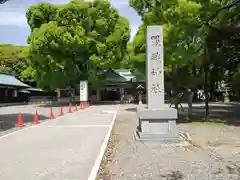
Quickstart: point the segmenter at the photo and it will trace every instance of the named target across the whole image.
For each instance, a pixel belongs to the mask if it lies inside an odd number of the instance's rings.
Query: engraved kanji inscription
[[[85,88],[85,84],[81,84],[80,87],[81,90],[84,90]]]
[[[164,105],[165,101],[164,102],[165,97],[164,90],[164,52],[163,47],[164,49],[163,34],[163,30],[162,26],[154,25],[155,26],[150,26],[147,28],[146,41],[147,50],[146,55],[147,55],[146,59],[147,65],[146,69],[147,73],[147,88],[148,108],[151,109],[157,109]]]
[[[151,60],[155,60],[153,61],[157,60],[160,60],[160,53],[158,52],[154,53],[151,55]]]
[[[165,92],[164,91],[160,86],[159,84],[152,84],[152,86],[151,90],[153,94],[157,94]]]
[[[156,36],[151,36],[151,41],[153,46],[161,46],[161,42],[160,35],[154,35]]]
[[[159,69],[161,68],[152,68],[151,73],[151,75],[155,76],[162,73],[163,72]]]

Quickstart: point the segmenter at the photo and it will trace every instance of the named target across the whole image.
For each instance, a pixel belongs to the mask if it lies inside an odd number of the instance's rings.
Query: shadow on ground
[[[132,112],[137,112],[137,108],[128,108],[124,110]]]
[[[18,114],[0,114],[0,131],[3,131],[16,127],[16,126],[18,119]],[[33,122],[34,115],[32,114],[30,114],[22,113],[22,119],[24,123],[28,123]],[[42,115],[38,115],[40,121],[42,121],[50,118],[47,117]]]
[[[90,102],[90,105],[96,106],[113,105],[123,104],[119,101],[102,101],[98,102]],[[70,102],[69,104],[68,102],[64,102],[60,103],[56,102],[57,103],[47,104],[43,104],[38,106],[41,107],[62,107],[60,106],[64,107],[69,106]],[[77,104],[78,105],[81,103],[78,101],[70,103],[73,104],[71,105],[74,106]]]
[[[91,105],[117,105],[122,103],[119,101],[101,101],[99,102],[92,102]]]
[[[209,105],[209,116],[208,121],[215,122],[219,122],[231,125],[234,125],[239,126],[240,124],[240,104],[220,104],[218,105]],[[199,107],[193,107],[192,115],[192,119],[191,122],[204,122],[205,120],[205,107],[203,106]],[[184,111],[181,111],[179,114],[179,118],[178,122],[181,123],[187,123],[189,122],[188,117],[188,108],[184,108]]]
[[[38,106],[41,107],[45,107],[43,108],[54,107],[65,107],[69,106],[69,103],[55,103],[51,104],[43,104]],[[72,103],[72,106],[76,104],[80,104],[76,102],[77,103]]]
[[[240,126],[240,103],[227,103],[229,104],[220,103],[218,104],[216,103],[212,104],[209,104],[209,119],[208,121],[214,122],[218,122],[227,124],[231,125]],[[193,105],[192,114],[192,119],[190,122],[188,119],[188,108],[183,108],[183,109],[179,111],[179,117],[177,121],[177,123],[181,123],[200,122],[204,122],[205,120],[205,108],[204,104],[199,104],[197,105]],[[137,112],[137,108],[127,108],[126,111]]]

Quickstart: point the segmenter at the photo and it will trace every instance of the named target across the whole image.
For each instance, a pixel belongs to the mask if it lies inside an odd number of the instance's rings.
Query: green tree
[[[22,80],[27,80],[26,78],[22,77],[25,72],[29,67],[28,61],[27,60],[24,56],[23,54],[26,48],[27,47],[21,46],[15,46],[11,44],[4,44],[0,45],[0,72],[4,72],[13,75]],[[31,79],[32,81],[33,77],[34,76],[29,75],[28,78],[29,81]]]
[[[195,63],[199,58],[201,54],[200,48],[201,48],[201,31],[192,32],[200,27],[199,22],[197,15],[199,13],[201,6],[197,3],[190,1],[181,0],[172,2],[164,1],[160,4],[158,4],[154,7],[151,6],[151,3],[147,4],[145,1],[139,0],[133,0],[129,2],[137,11],[141,16],[142,14],[143,24],[140,28],[134,39],[133,45],[134,47],[134,54],[138,56],[141,54],[141,59],[142,65],[141,69],[144,70],[145,56],[146,45],[145,44],[145,30],[148,25],[162,24],[164,28],[164,42],[165,70],[170,71],[174,69],[183,67],[187,65]],[[144,5],[141,8],[142,3]],[[137,8],[140,7],[140,9]]]
[[[138,32],[135,37],[133,42],[134,50],[133,60],[137,63],[140,71],[145,71],[145,53],[146,49],[145,40],[145,30],[148,25],[163,25],[164,33],[163,32],[164,40],[165,78],[168,83],[166,83],[166,90],[171,89],[175,97],[180,91],[184,92],[189,88],[196,88],[198,85],[196,79],[202,77],[197,69],[201,64],[199,61],[202,55],[202,51],[201,46],[202,46],[201,39],[202,35],[200,23],[197,14],[199,14],[201,7],[197,2],[181,0],[169,1],[162,1],[162,4],[158,3],[153,7],[151,3],[147,3],[141,0],[131,0],[130,4],[142,17],[143,23],[140,27]]]
[[[130,35],[129,25],[128,20],[122,17],[118,14],[117,10],[111,7],[108,1],[97,0],[88,2],[83,0],[75,0],[65,5],[57,6],[46,3],[40,3],[28,9],[27,14],[28,23],[31,28],[32,32],[28,39],[29,45],[29,53],[28,55],[31,62],[32,68],[37,70],[35,76],[38,83],[42,88],[52,90],[69,86],[78,83],[82,79],[88,79],[92,84],[98,80],[95,78],[89,78],[93,73],[98,74],[100,68],[118,67],[123,59],[126,55],[127,45]]]
[[[209,37],[211,53],[212,57],[214,56],[216,58],[211,58],[212,61],[211,70],[212,77],[209,79],[213,81],[216,80],[225,80],[225,84],[226,82],[232,90],[238,94],[239,89],[236,81],[237,74],[239,71],[240,55],[239,48],[240,40],[239,42],[240,28],[239,30],[240,17],[239,13],[240,9],[240,1],[238,0],[227,4],[217,10],[215,14],[210,18],[211,22],[208,23],[209,31],[210,29]],[[218,69],[218,76],[216,76],[216,69]],[[214,84],[210,82],[210,85],[214,85]],[[217,79],[216,77],[221,77]]]
[[[35,78],[36,71],[33,67],[31,63],[31,60],[29,54],[29,48],[30,47],[26,46],[21,53],[21,55],[24,59],[24,61],[26,65],[25,69],[22,71],[21,71],[20,75],[20,79],[26,82],[36,82],[34,78]]]
[[[130,0],[130,4],[138,13],[142,17],[143,23],[134,39],[133,46],[134,46],[135,56],[141,56],[142,67],[144,67],[145,59],[145,30],[147,25],[163,24],[164,30],[164,45],[165,67],[166,77],[171,80],[171,87],[177,91],[182,88],[186,89],[191,88],[199,88],[200,85],[203,85],[203,74],[204,76],[204,80],[205,94],[208,94],[209,89],[208,85],[209,80],[213,88],[216,82],[222,80],[226,65],[226,61],[229,61],[229,58],[223,57],[223,48],[226,52],[226,46],[221,46],[219,51],[219,42],[223,43],[222,34],[226,35],[223,37],[230,37],[218,29],[223,29],[221,25],[223,21],[228,22],[231,18],[236,20],[233,24],[237,25],[237,12],[238,8],[230,8],[229,4],[230,2],[231,6],[236,5],[236,1],[232,3],[230,0],[222,1],[194,1],[181,0],[167,1],[158,1],[153,5],[152,1],[138,0]],[[206,97],[206,118],[208,115],[208,100]],[[219,18],[217,16],[221,10],[225,10]],[[173,81],[178,80],[178,82]]]

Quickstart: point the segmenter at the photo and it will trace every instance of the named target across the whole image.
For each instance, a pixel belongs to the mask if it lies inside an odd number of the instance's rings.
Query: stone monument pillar
[[[179,142],[178,134],[176,126],[177,110],[173,108],[169,108],[165,103],[164,96],[164,65],[163,42],[163,31],[162,26],[148,26],[147,31],[146,41],[147,45],[147,63],[146,67],[147,77],[147,108],[138,108],[139,126],[137,132],[137,139],[142,140],[155,140],[165,142]]]

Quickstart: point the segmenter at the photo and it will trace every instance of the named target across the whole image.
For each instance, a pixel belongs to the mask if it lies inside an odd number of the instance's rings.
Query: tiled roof
[[[35,88],[31,87],[33,88],[28,88],[25,90],[32,91],[41,91],[42,92],[44,90],[37,88]]]
[[[14,76],[4,73],[1,73],[0,71],[0,85],[10,86],[21,87],[30,87],[30,86],[25,84],[19,80],[14,77]]]
[[[22,93],[26,93],[29,94],[30,92],[25,89],[23,89],[18,92]]]
[[[130,70],[126,69],[111,69],[120,76],[127,80],[128,81],[134,80],[133,81],[137,78],[132,74],[132,72]]]

